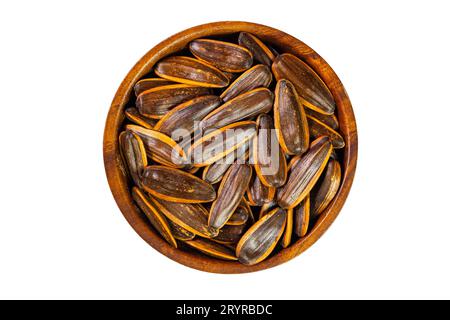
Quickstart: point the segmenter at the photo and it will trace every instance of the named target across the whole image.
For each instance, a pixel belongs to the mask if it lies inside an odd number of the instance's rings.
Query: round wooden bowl
[[[351,103],[345,89],[338,77],[329,65],[316,52],[301,41],[279,30],[262,25],[247,22],[227,21],[205,24],[191,28],[174,35],[157,45],[141,58],[131,70],[122,82],[115,95],[108,114],[104,135],[104,144],[103,148],[105,169],[110,187],[117,204],[128,222],[141,237],[154,248],[171,259],[185,265],[199,270],[218,273],[246,273],[266,269],[280,264],[292,259],[300,254],[312,245],[322,236],[338,215],[349,193],[355,173],[357,158],[357,129]],[[133,91],[133,87],[136,82],[150,71],[157,61],[168,55],[183,49],[191,41],[198,38],[213,36],[221,36],[244,31],[254,34],[263,41],[277,48],[281,52],[291,53],[299,57],[315,70],[329,88],[336,103],[341,135],[345,138],[346,145],[342,153],[341,162],[343,172],[340,189],[332,202],[322,214],[312,230],[304,238],[300,239],[287,248],[280,251],[258,264],[249,266],[236,262],[223,261],[195,253],[173,248],[156,233],[150,226],[145,216],[141,214],[133,203],[120,157],[118,143],[118,134],[124,120],[124,110]]]

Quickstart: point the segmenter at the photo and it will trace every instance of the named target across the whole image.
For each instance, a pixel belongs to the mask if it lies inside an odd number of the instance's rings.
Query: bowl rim
[[[301,41],[290,35],[277,29],[256,23],[240,21],[220,21],[199,25],[182,31],[159,43],[145,54],[128,73],[117,90],[110,107],[107,118],[104,132],[103,151],[104,162],[108,183],[114,198],[120,210],[127,221],[140,237],[155,249],[172,260],[195,269],[215,273],[247,273],[267,269],[281,264],[290,260],[299,255],[316,242],[325,232],[334,221],[340,212],[349,194],[356,170],[358,143],[356,123],[351,103],[343,84],[328,63],[312,49]],[[263,42],[274,43],[279,47],[283,47],[283,53],[292,53],[307,63],[322,79],[331,91],[336,103],[337,114],[340,124],[340,131],[346,143],[343,153],[343,169],[341,185],[335,197],[322,214],[313,228],[305,237],[298,240],[291,245],[258,264],[250,266],[244,265],[238,262],[223,261],[198,254],[173,248],[152,229],[148,227],[148,222],[139,211],[132,201],[125,175],[125,169],[122,164],[118,145],[118,134],[124,120],[123,110],[127,104],[130,96],[133,92],[133,85],[142,77],[149,72],[154,64],[163,57],[181,49],[192,40],[201,37],[222,35],[240,32],[245,31],[257,35]]]

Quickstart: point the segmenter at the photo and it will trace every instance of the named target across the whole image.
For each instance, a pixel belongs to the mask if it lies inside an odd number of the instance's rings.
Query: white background
[[[280,299],[341,298],[450,298],[450,214],[449,203],[450,55],[448,6],[445,1],[378,1],[371,4],[360,1],[171,1],[3,1],[0,5],[0,101],[1,105],[0,142],[0,298],[125,298],[168,299],[236,298]],[[128,225],[115,204],[107,184],[102,160],[102,137],[107,111],[116,89],[133,64],[152,47],[170,35],[194,25],[220,20],[243,20],[261,23],[283,30],[306,42],[326,59],[343,81],[353,103],[359,130],[359,161],[353,188],[341,214],[326,234],[307,252],[289,263],[266,271],[243,275],[215,275],[193,270],[171,261],[148,246]]]

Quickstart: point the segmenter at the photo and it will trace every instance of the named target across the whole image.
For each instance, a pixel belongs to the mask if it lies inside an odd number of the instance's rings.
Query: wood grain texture
[[[187,266],[203,271],[219,273],[241,273],[258,271],[273,267],[290,260],[302,253],[317,241],[329,227],[339,214],[349,193],[355,173],[357,160],[358,141],[356,124],[351,103],[344,87],[338,77],[329,65],[315,51],[299,40],[283,32],[273,28],[253,23],[233,21],[225,21],[206,24],[194,27],[178,33],[158,44],[136,63],[120,85],[111,104],[105,127],[103,149],[105,168],[109,184],[114,197],[125,218],[137,233],[154,248],[171,259]],[[346,145],[342,153],[342,182],[338,193],[307,235],[287,248],[275,254],[258,264],[250,266],[244,265],[234,261],[221,261],[194,253],[173,248],[153,230],[149,228],[145,217],[140,213],[132,201],[118,147],[118,134],[122,127],[124,119],[124,110],[133,91],[134,84],[144,76],[148,74],[157,61],[184,48],[191,41],[198,38],[236,33],[241,31],[250,32],[269,45],[275,47],[280,51],[294,54],[303,60],[320,76],[331,92],[336,104],[336,111],[340,124],[340,132],[344,138]]]

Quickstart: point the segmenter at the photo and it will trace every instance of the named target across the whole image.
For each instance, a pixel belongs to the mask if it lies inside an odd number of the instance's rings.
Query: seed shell
[[[246,164],[235,164],[231,165],[221,182],[217,195],[217,199],[213,203],[210,210],[208,225],[214,228],[219,229],[225,225],[238,206],[244,194],[248,187],[251,178],[252,172],[251,166]]]
[[[141,176],[142,172],[147,165],[147,158],[145,148],[143,142],[139,136],[134,133],[130,131],[125,131],[120,134],[119,138],[121,154],[126,164],[129,173],[132,179],[137,186],[141,186]]]
[[[243,72],[252,66],[253,62],[253,58],[251,52],[241,46],[232,43],[208,39],[198,39],[191,42],[189,46],[190,51],[195,57],[212,65],[223,71],[232,72]]]
[[[335,107],[335,103],[332,95],[327,87],[320,77],[304,62],[292,54],[285,53],[278,56],[274,61],[272,65],[272,70],[274,75],[277,80],[284,79],[291,81],[298,93],[303,99],[303,104],[307,107],[324,114],[333,114]]]
[[[313,142],[308,152],[292,165],[289,178],[285,185],[277,190],[277,201],[280,206],[285,209],[295,208],[307,195],[315,185],[326,165],[332,150],[332,146],[329,137],[320,137]]]
[[[247,92],[246,92],[227,102],[207,115],[201,122],[202,131],[206,131],[209,129],[217,129],[241,120],[245,120],[257,116],[262,113],[267,113],[272,109],[273,103],[273,94],[268,88],[260,88]]]
[[[304,153],[309,147],[309,134],[307,117],[293,84],[287,80],[283,79],[278,81],[275,91],[274,116],[274,122],[277,135],[280,145],[285,153],[289,155],[299,155]]]
[[[142,184],[144,189],[153,196],[168,201],[186,203],[200,203],[213,201],[216,197],[216,193],[212,185],[193,175],[184,171],[157,165],[153,165],[145,168],[142,175]]]
[[[260,206],[273,200],[275,194],[276,188],[266,186],[262,183],[257,174],[253,174],[248,190],[247,188],[247,197],[250,203],[254,206]]]
[[[182,56],[173,56],[164,59],[156,65],[155,72],[160,77],[176,82],[203,87],[220,88],[228,86],[230,80],[220,70],[202,61],[193,58]]]
[[[136,106],[141,114],[147,117],[155,119],[160,119],[172,108],[179,104],[192,99],[196,97],[209,94],[209,88],[197,87],[185,84],[175,84],[173,85],[169,85],[153,88],[143,92],[136,98]]]
[[[246,143],[256,135],[256,123],[252,121],[243,121],[241,122],[237,122],[211,132],[198,139],[189,147],[188,152],[189,157],[194,164],[194,166],[207,166],[225,157]]]
[[[219,97],[225,102],[226,102],[238,96],[243,93],[250,91],[259,87],[269,87],[272,81],[272,74],[270,70],[267,66],[259,64],[251,68],[238,77]]]
[[[268,66],[271,66],[273,61],[275,60],[275,55],[262,41],[252,34],[245,32],[241,32],[238,39],[239,45],[240,45],[248,49],[252,54],[255,60]]]
[[[154,126],[154,130],[159,131],[171,137],[176,131],[184,135],[191,135],[195,130],[195,123],[200,121],[209,113],[220,105],[220,101],[219,97],[212,95],[204,95],[185,102],[172,109]]]
[[[253,140],[253,160],[255,171],[261,181],[261,183],[268,187],[278,188],[286,183],[287,175],[287,166],[286,159],[281,148],[280,148],[276,134],[274,132],[274,126],[272,118],[268,115],[263,114],[257,118],[258,133]]]
[[[313,204],[313,213],[315,217],[321,214],[333,199],[337,193],[340,185],[341,177],[341,170],[339,162],[336,160],[330,159],[327,165],[325,173],[321,184],[317,186],[313,192],[314,193]]]
[[[263,217],[247,230],[240,240],[236,248],[236,254],[240,262],[247,265],[253,265],[259,263],[270,255],[283,233],[286,223],[287,214],[285,210],[278,208],[276,208]]]

